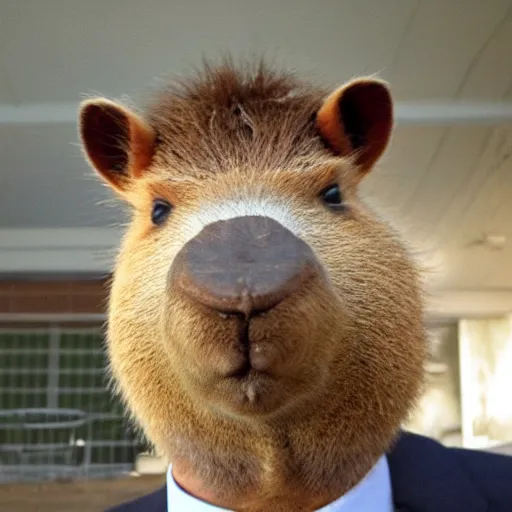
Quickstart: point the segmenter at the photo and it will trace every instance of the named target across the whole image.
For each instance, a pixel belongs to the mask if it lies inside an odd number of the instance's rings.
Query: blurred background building
[[[0,4],[0,474],[0,483],[59,478],[103,478],[127,473],[136,467],[137,455],[147,448],[123,419],[122,407],[107,390],[103,338],[109,271],[128,213],[88,170],[77,144],[77,104],[85,95],[96,93],[117,98],[126,93],[136,100],[171,76],[187,72],[205,56],[214,58],[228,50],[237,57],[265,54],[270,61],[333,87],[357,75],[375,73],[389,81],[396,100],[397,126],[390,152],[363,185],[362,194],[403,232],[424,265],[431,350],[425,394],[406,427],[435,437],[445,444],[497,450],[512,440],[512,120],[512,0],[451,2],[444,0],[300,0],[134,1],[3,0]]]

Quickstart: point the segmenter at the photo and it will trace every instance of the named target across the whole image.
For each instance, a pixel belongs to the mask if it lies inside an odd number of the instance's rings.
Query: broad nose
[[[197,236],[186,243],[174,260],[170,274],[174,286],[190,299],[219,312],[231,314],[242,314],[247,317],[270,310],[302,287],[306,281],[312,277],[318,269],[317,261],[312,250],[308,245],[279,223],[270,218],[262,216],[247,216],[216,222],[206,226]]]

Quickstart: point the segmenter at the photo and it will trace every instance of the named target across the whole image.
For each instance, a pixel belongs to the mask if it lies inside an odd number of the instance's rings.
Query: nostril
[[[225,221],[220,221],[209,225],[196,237],[188,242],[178,254],[171,267],[170,278],[175,288],[192,300],[224,314],[240,314],[247,318],[265,313],[273,308],[301,287],[313,275],[318,271],[318,264],[309,246],[280,224],[272,219],[265,217],[241,217]]]

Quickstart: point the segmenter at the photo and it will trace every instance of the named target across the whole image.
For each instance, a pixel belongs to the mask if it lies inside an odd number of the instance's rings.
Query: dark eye
[[[338,185],[332,185],[323,190],[320,196],[322,200],[327,206],[332,207],[343,207],[343,198],[342,194]]]
[[[158,199],[153,202],[153,206],[151,216],[152,223],[156,225],[160,225],[164,223],[167,219],[172,209],[171,204],[164,200]]]

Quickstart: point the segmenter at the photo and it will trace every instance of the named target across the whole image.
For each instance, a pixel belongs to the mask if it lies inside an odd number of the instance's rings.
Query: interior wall
[[[460,357],[464,445],[476,448],[490,446],[512,441],[512,316],[493,319],[468,319],[460,322]]]
[[[456,446],[462,445],[462,426],[461,411],[458,336],[458,327],[456,323],[430,325],[428,330],[430,353],[426,366],[426,377],[424,391],[418,403],[409,420],[404,426],[408,430],[434,438],[447,445]]]

